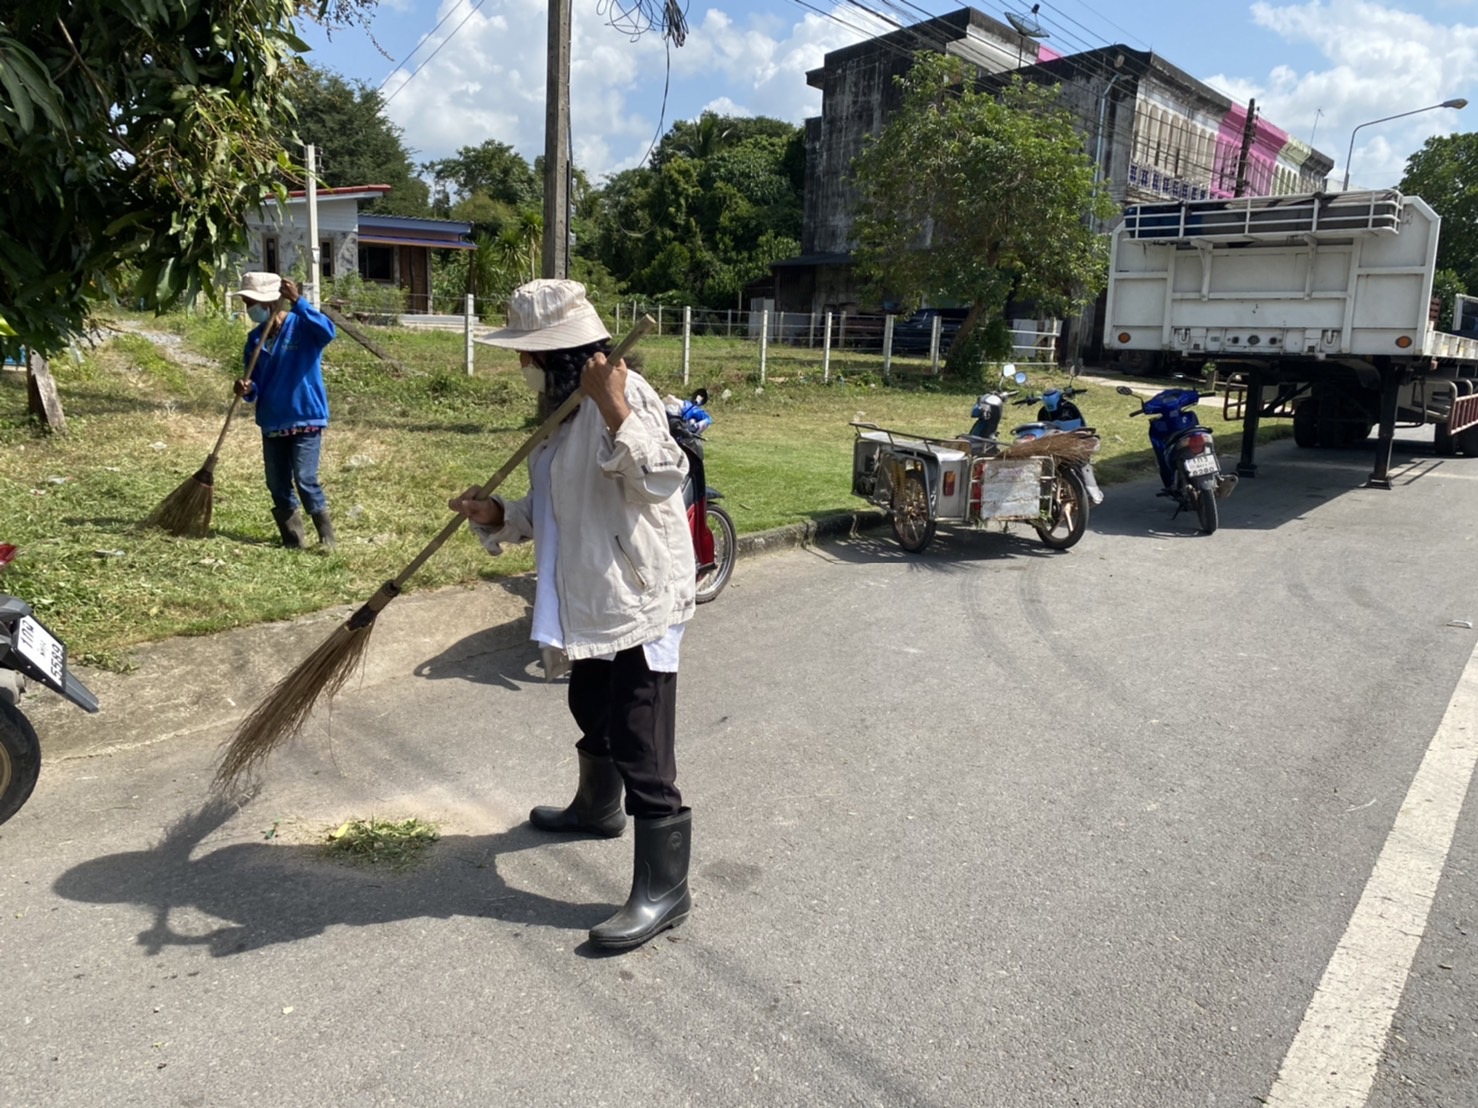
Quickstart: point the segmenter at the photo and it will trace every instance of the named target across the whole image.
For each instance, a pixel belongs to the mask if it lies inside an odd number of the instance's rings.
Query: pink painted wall
[[[1212,195],[1228,199],[1234,195],[1238,163],[1247,114],[1245,106],[1235,106],[1225,116],[1219,128],[1211,187]],[[1249,151],[1247,171],[1248,195],[1258,196],[1271,194],[1277,158],[1289,141],[1288,133],[1266,122],[1259,117],[1256,121],[1252,146]]]

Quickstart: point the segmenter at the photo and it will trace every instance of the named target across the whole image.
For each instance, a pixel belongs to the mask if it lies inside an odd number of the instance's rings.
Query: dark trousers
[[[572,663],[568,699],[569,708],[583,735],[576,746],[588,755],[612,758],[625,784],[625,811],[635,819],[657,819],[678,814],[683,801],[675,783],[675,735],[676,673],[654,672],[648,667],[642,646],[620,652],[611,660],[584,659]]]
[[[301,496],[303,509],[311,516],[327,508],[326,496],[319,481],[318,472],[323,432],[272,437],[264,436],[262,441],[266,482],[275,508],[287,513],[297,508],[297,498],[294,494],[294,485]]]

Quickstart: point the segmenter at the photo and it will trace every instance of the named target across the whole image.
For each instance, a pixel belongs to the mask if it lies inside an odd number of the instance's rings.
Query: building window
[[[321,279],[328,280],[334,277],[334,253],[332,239],[322,239],[319,245],[319,265]]]
[[[279,241],[276,235],[263,235],[262,242],[262,253],[263,269],[270,273],[279,273]]]
[[[359,274],[365,280],[388,283],[394,282],[394,252],[391,247],[380,245],[367,245],[361,242],[359,250]]]

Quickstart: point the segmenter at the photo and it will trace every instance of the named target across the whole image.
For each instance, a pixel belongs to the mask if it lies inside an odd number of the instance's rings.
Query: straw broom
[[[160,528],[176,536],[198,538],[208,537],[213,507],[214,473],[220,452],[241,397],[233,393],[223,426],[213,449],[200,469],[165,498],[145,522],[145,526]],[[244,380],[249,382],[266,341],[266,327],[251,357]]]
[[[1051,457],[1060,464],[1081,465],[1088,462],[1099,445],[1096,436],[1079,431],[1048,435],[1037,439],[1014,442],[1002,447],[996,456],[1003,459],[1016,459],[1028,457]]]
[[[296,670],[280,681],[233,733],[216,772],[212,788],[222,793],[262,764],[274,749],[299,733],[319,701],[336,696],[364,659],[376,617],[402,591],[406,582],[466,520],[456,513],[429,544],[394,578],[384,583],[369,601],[353,613]],[[476,498],[485,499],[579,406],[584,394],[578,389],[558,407],[478,491]],[[656,322],[645,315],[608,355],[608,361],[617,362]]]

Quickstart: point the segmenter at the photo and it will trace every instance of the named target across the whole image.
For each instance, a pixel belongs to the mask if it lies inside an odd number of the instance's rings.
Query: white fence
[[[649,315],[655,323],[654,335],[683,338],[682,380],[689,381],[692,339],[709,337],[754,342],[758,346],[760,381],[764,381],[770,345],[818,350],[823,379],[830,380],[832,354],[862,354],[882,357],[882,376],[889,377],[895,371],[938,375],[959,322],[955,317],[946,322],[939,314],[914,319],[900,315],[835,311],[809,313],[682,307],[631,300],[608,306],[603,312],[614,335],[621,335],[639,316]],[[500,325],[504,302],[475,301],[470,295],[459,305],[437,303],[437,314],[401,314],[388,317],[404,327],[463,331],[467,337],[467,372],[472,372],[472,344],[475,339]],[[1011,323],[1014,362],[1020,369],[1054,369],[1060,362],[1058,350],[1061,333],[1061,320],[1013,319]],[[343,311],[353,317],[356,306],[345,303]]]

